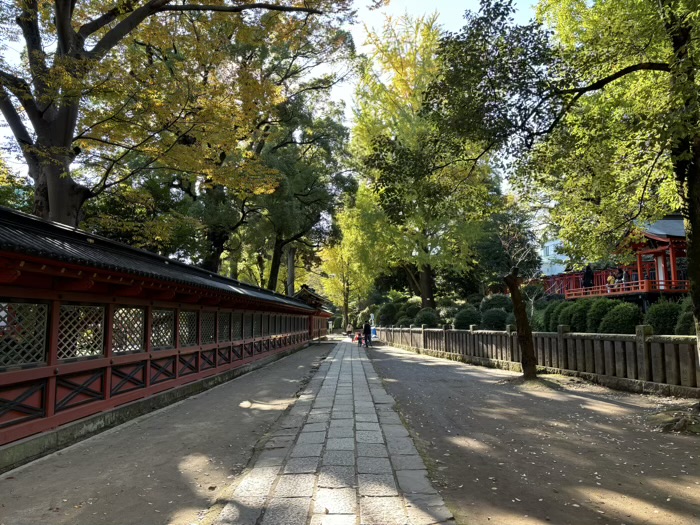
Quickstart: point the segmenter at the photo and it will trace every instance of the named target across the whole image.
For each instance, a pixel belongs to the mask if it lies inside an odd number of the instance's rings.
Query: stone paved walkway
[[[288,414],[283,417],[251,470],[236,488],[217,520],[215,525],[424,525],[451,522],[453,517],[428,479],[426,469],[398,415],[393,409],[394,399],[387,394],[364,351],[353,344],[342,342],[336,346]]]

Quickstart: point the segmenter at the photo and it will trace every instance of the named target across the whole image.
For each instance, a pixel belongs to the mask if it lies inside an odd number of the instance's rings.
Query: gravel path
[[[428,466],[430,475],[459,524],[533,525],[538,524],[654,524],[697,525],[700,521],[700,440],[697,435],[682,435],[657,432],[647,418],[660,409],[690,404],[686,401],[616,392],[571,378],[543,376],[550,385],[524,386],[513,381],[518,374],[438,359],[388,347],[378,347],[368,353],[397,406]]]

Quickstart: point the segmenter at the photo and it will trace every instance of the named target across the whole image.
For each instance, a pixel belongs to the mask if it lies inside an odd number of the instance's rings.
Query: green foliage
[[[418,312],[413,323],[419,326],[424,325],[429,328],[435,328],[439,326],[440,322],[440,318],[438,314],[434,309],[430,308],[424,308]]]
[[[682,312],[692,312],[693,306],[692,298],[689,295],[685,297],[681,303],[681,306]]]
[[[414,302],[409,302],[402,308],[403,312],[407,317],[414,318],[421,309],[421,305]]]
[[[613,300],[605,298],[597,298],[592,301],[592,304],[588,311],[587,320],[586,331],[590,333],[600,333],[600,325],[606,314],[618,305],[621,304],[619,300]]]
[[[391,289],[387,294],[388,299],[392,302],[397,303],[402,303],[406,301],[407,301],[407,296],[404,292]]]
[[[622,334],[634,334],[637,325],[639,325],[641,320],[641,311],[637,306],[631,303],[621,303],[612,308],[605,316],[600,324],[599,333]]]
[[[534,331],[541,332],[546,331],[546,325],[544,319],[544,310],[535,310],[532,315],[531,321],[531,329]]]
[[[394,325],[396,320],[399,309],[396,303],[391,302],[384,304],[380,306],[378,317],[378,321],[379,325],[384,326],[389,326]]]
[[[459,310],[458,306],[448,306],[446,307],[438,307],[437,309],[439,316],[449,324],[453,324],[456,315]]]
[[[593,304],[593,300],[589,299],[582,299],[574,302],[574,307],[571,316],[570,325],[571,331],[579,333],[586,332],[587,328],[588,313]]]
[[[575,306],[575,302],[567,302],[565,306],[560,309],[558,317],[558,325],[566,325],[571,327],[572,323],[572,317],[574,312]]]
[[[395,324],[397,326],[405,327],[409,327],[411,325],[415,324],[413,319],[409,317],[405,316],[403,316],[398,319]]]
[[[503,309],[504,311],[511,312],[513,311],[513,306],[512,301],[510,297],[504,294],[493,294],[483,298],[480,307],[481,311],[484,312],[491,309]]]
[[[467,305],[457,312],[454,321],[454,325],[456,329],[468,329],[472,325],[480,325],[482,318],[481,312],[471,305]]]
[[[408,305],[421,307],[422,305],[422,301],[421,297],[417,296],[412,296],[407,299],[406,304]]]
[[[542,325],[541,330],[546,331],[556,331],[556,325],[555,330],[551,330],[550,326],[552,316],[555,310],[559,305],[564,302],[561,300],[555,300],[548,303],[542,314]]]
[[[360,326],[364,325],[365,323],[369,322],[370,318],[370,313],[369,308],[365,308],[365,309],[359,312],[357,318],[357,325]]]
[[[692,312],[688,311],[683,311],[679,316],[674,331],[675,335],[696,335],[696,329],[694,319]]]
[[[662,335],[671,335],[675,333],[675,329],[681,313],[681,304],[673,302],[663,301],[659,301],[651,306],[646,313],[644,317],[644,324],[651,325],[655,334]]]
[[[482,317],[481,328],[487,330],[505,330],[508,313],[502,309],[490,309],[483,312]]]
[[[466,300],[468,304],[473,305],[478,308],[484,298],[485,297],[481,294],[475,293],[477,294],[471,294],[466,297]]]
[[[342,317],[334,317],[333,320],[333,327],[335,330],[340,329],[344,329]]]
[[[506,325],[511,325],[516,326],[516,318],[514,313],[510,312],[507,314],[506,321]]]
[[[557,303],[553,306],[549,317],[548,330],[551,332],[557,332],[560,321],[560,314],[563,309],[567,307],[570,303],[564,301]]]

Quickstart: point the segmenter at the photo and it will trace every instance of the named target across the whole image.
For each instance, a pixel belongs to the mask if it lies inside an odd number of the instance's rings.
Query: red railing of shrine
[[[96,413],[237,368],[270,355],[303,346],[311,339],[326,336],[327,318],[312,314],[290,313],[279,311],[220,308],[203,305],[150,301],[143,299],[75,295],[25,290],[22,295],[4,296],[0,301],[0,445],[60,426]]]
[[[573,299],[586,297],[605,296],[620,296],[638,293],[670,293],[677,294],[687,293],[689,289],[689,282],[686,280],[643,280],[641,281],[632,281],[624,283],[617,283],[610,285],[601,285],[585,288],[574,288],[565,290],[565,299]]]

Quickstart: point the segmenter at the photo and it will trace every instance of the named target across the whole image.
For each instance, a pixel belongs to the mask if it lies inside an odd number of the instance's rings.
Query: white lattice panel
[[[153,349],[157,350],[162,349],[169,349],[174,347],[175,321],[175,312],[172,310],[162,310],[154,309],[152,313],[152,334],[151,339]]]
[[[179,343],[181,347],[197,346],[197,312],[193,311],[181,311],[179,314]]]
[[[14,303],[0,303],[0,367],[46,362],[46,340],[48,313],[48,306],[44,304]]]
[[[227,342],[231,341],[231,314],[227,312],[220,312],[218,315],[218,342]]]
[[[202,312],[201,315],[202,344],[211,344],[216,342],[216,312]]]
[[[114,310],[113,321],[113,330],[112,349],[113,353],[118,353],[139,352],[144,350],[145,324],[145,313],[142,308],[122,307],[118,307]]]
[[[103,339],[104,335],[104,307],[100,306],[66,305],[60,305],[60,317],[57,359],[67,359],[83,357],[90,357],[102,355],[104,351]]]

